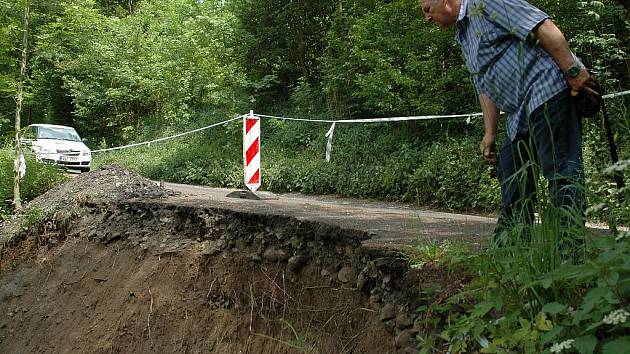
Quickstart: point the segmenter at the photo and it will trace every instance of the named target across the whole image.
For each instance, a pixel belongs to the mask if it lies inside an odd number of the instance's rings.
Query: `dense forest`
[[[252,110],[259,113],[329,119],[468,113],[480,110],[452,30],[443,30],[425,22],[418,1],[330,0],[296,1],[268,0],[172,0],[167,2],[150,0],[29,1],[28,59],[22,125],[43,122],[74,126],[93,149],[159,137],[231,118]],[[263,185],[272,190],[339,194],[410,201],[453,209],[496,209],[499,204],[497,185],[476,151],[482,130],[481,122],[448,121],[344,126],[336,130],[333,161],[326,163],[323,158],[327,126],[268,122],[263,129]],[[630,88],[629,60],[630,30],[626,1],[567,1],[533,0],[534,4],[547,12],[564,32],[574,51],[592,68],[609,93]],[[237,187],[241,185],[240,139],[237,127],[220,133],[212,132],[163,147],[164,151],[138,149],[124,155],[97,155],[97,163],[124,162],[150,177],[185,182]],[[21,52],[25,1],[0,1],[0,134],[10,146]],[[600,172],[610,163],[600,122],[596,119],[585,122],[585,154],[594,194],[606,195],[608,179]],[[622,159],[630,156],[627,96],[608,101]]]
[[[195,112],[215,110],[238,112],[251,108],[263,112],[287,110],[340,118],[466,112],[478,110],[471,85],[451,33],[424,23],[417,0],[379,1],[364,0],[312,1],[233,0],[228,1],[176,0],[165,2],[146,0],[90,0],[58,1],[30,2],[30,20],[27,96],[24,112],[25,122],[50,122],[74,125],[87,137],[112,142],[131,138],[144,125],[178,125],[195,120]],[[610,92],[629,87],[627,52],[630,39],[627,18],[620,3],[613,1],[562,2],[554,1],[533,1],[548,12],[565,32],[576,52],[598,72]],[[18,78],[24,1],[3,1],[0,5],[0,91],[0,116],[3,132],[7,132],[13,111],[16,82]]]

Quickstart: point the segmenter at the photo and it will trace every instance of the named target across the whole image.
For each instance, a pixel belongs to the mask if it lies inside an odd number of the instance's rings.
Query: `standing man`
[[[584,206],[581,122],[577,116],[570,94],[583,90],[590,94],[598,94],[592,89],[594,81],[579,59],[572,53],[564,36],[545,13],[523,0],[420,0],[427,20],[443,27],[456,26],[456,39],[460,45],[477,92],[484,119],[485,134],[480,144],[481,153],[487,162],[498,165],[499,178],[504,206],[495,233],[495,238],[515,224],[533,222],[535,198],[535,176],[533,164],[538,164],[548,182],[553,203],[562,212],[573,212],[572,220],[579,219],[576,227],[583,223]],[[507,114],[507,138],[497,155],[495,142],[500,109]],[[562,217],[563,226],[571,226],[567,218]]]

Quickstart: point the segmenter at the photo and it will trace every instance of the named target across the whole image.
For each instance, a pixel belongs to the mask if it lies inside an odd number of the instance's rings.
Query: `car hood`
[[[62,140],[48,139],[39,139],[34,141],[33,142],[33,146],[42,148],[46,150],[50,150],[61,153],[73,151],[80,151],[82,152],[91,150],[82,142]]]

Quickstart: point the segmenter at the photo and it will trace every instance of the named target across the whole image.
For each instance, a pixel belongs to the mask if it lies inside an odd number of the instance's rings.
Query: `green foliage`
[[[486,353],[520,352],[525,353],[561,352],[596,353],[626,352],[630,325],[630,232],[602,235],[594,234],[584,238],[585,229],[569,229],[558,222],[563,211],[546,205],[541,223],[532,226],[518,225],[505,234],[512,242],[488,249],[481,253],[462,258],[460,251],[454,254],[453,262],[477,275],[465,291],[450,298],[444,307],[423,307],[420,312],[433,311],[441,314],[437,321],[424,320],[428,326],[432,326],[439,335],[440,340],[426,343],[435,346],[446,346],[451,353],[479,352]],[[629,162],[625,161],[610,168],[620,171],[628,168]],[[569,210],[565,216],[572,217]],[[544,215],[555,215],[549,219]]]
[[[347,115],[364,114],[385,115],[432,114],[439,112],[465,112],[476,106],[476,100],[465,70],[461,56],[452,53],[459,53],[450,31],[442,31],[424,22],[417,0],[406,0],[374,5],[374,9],[358,14],[356,9],[351,9],[339,18],[328,34],[328,54],[322,59],[323,85],[330,94],[334,93],[333,101],[342,105],[341,111]]]
[[[0,135],[10,130],[9,122],[10,114],[14,109],[15,103],[13,99],[16,93],[17,81],[17,77],[15,68],[16,64],[15,57],[19,34],[20,23],[18,19],[19,8],[17,2],[8,2],[4,1],[0,3]]]
[[[623,163],[614,171],[610,163],[610,155],[607,138],[600,119],[584,120],[585,143],[584,152],[586,170],[589,203],[591,207],[588,211],[590,218],[606,222],[613,227],[622,224],[627,224],[630,220],[630,188],[626,187],[622,190],[618,190],[611,173],[615,172],[625,177],[626,185],[630,179],[630,169],[626,168],[622,170]],[[630,142],[627,137],[630,136],[630,121],[628,117],[627,104],[630,99],[626,97],[607,101],[606,105],[609,111],[615,140],[618,150],[619,157],[622,162],[630,160]]]
[[[31,208],[25,213],[20,226],[23,230],[27,230],[32,227],[38,225],[47,220],[51,220],[55,212],[54,209]]]
[[[28,201],[38,196],[53,187],[64,181],[65,177],[61,171],[54,166],[40,164],[35,161],[34,157],[27,154],[26,156],[27,171],[25,177],[21,180],[20,187],[21,197],[22,201]],[[2,148],[0,151],[0,219],[8,215],[12,212],[13,188],[13,169],[15,154],[13,150],[8,148]]]
[[[337,1],[325,0],[297,1],[269,0],[241,0],[228,3],[246,34],[239,44],[241,62],[247,73],[248,85],[253,96],[251,102],[258,102],[256,108],[268,107],[280,100],[287,100],[291,93],[290,87],[296,87],[300,80],[309,83],[318,83],[318,62],[324,49],[324,37],[330,25],[331,14],[335,11]]]
[[[239,33],[234,16],[215,2],[172,1],[166,4],[156,1],[142,1],[134,6],[132,15],[121,17],[103,15],[91,0],[85,0],[62,5],[62,10],[56,19],[40,27],[36,42],[37,50],[33,67],[33,87],[38,100],[34,102],[36,110],[51,122],[61,122],[75,126],[87,136],[93,135],[114,142],[134,137],[144,118],[158,118],[162,127],[189,122],[193,110],[209,106],[235,106],[243,78],[238,65],[233,58]],[[62,117],[65,113],[74,117]]]
[[[151,179],[183,183],[232,187],[240,187],[243,177],[241,148],[238,144],[241,132],[237,129],[238,123],[224,130],[220,128],[209,132],[143,147],[107,153],[98,153],[93,155],[94,162],[94,168],[110,164],[118,164],[130,168]]]
[[[447,308],[449,322],[441,335],[453,353],[469,352],[475,348],[484,353],[497,353],[511,351],[530,353],[539,353],[566,345],[582,353],[607,353],[628,339],[624,335],[630,327],[628,308],[630,295],[630,239],[626,236],[615,237],[597,236],[591,239],[583,261],[576,264],[567,259],[550,272],[536,272],[528,267],[536,256],[540,258],[540,253],[533,250],[510,248],[510,252],[526,253],[514,262],[508,255],[491,252],[477,256],[473,263],[481,276],[470,290],[480,301],[463,313],[451,311],[454,307]],[[504,265],[508,262],[514,263],[514,273],[486,273],[486,265]],[[463,298],[455,297],[451,299],[451,305],[458,303]],[[515,269],[524,266],[518,275]],[[507,269],[503,267],[495,271]]]
[[[465,243],[458,242],[454,242],[450,240],[446,240],[442,242],[433,241],[428,244],[419,246],[409,250],[405,250],[405,254],[407,255],[412,268],[419,269],[427,264],[453,266],[460,257],[467,257],[469,254],[469,249]]]
[[[437,142],[431,145],[419,158],[419,163],[411,179],[411,185],[416,188],[410,192],[415,192],[414,196],[417,202],[424,204],[432,203],[439,206],[445,206],[451,209],[460,209],[475,208],[479,209],[496,207],[500,205],[500,197],[497,192],[498,184],[497,179],[492,177],[492,171],[490,167],[486,167],[477,154],[477,138],[457,139],[453,138],[443,142]],[[476,193],[461,192],[475,189]]]

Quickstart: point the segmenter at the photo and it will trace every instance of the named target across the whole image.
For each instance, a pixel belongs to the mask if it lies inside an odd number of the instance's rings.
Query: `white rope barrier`
[[[125,149],[135,147],[146,145],[150,145],[154,143],[162,142],[198,132],[212,128],[218,126],[223,125],[242,118],[246,115],[242,115],[237,117],[221,122],[213,124],[212,125],[200,128],[172,136],[166,137],[145,142],[138,143],[117,147],[105,149],[95,150],[91,152],[93,153],[105,152]]]
[[[626,91],[609,94],[602,96],[602,98],[607,99],[624,96],[629,95],[630,95],[630,90]]]
[[[479,116],[483,113],[473,113],[471,114],[441,115],[414,116],[402,117],[375,118],[359,119],[341,119],[331,120],[313,119],[309,119],[286,117],[255,114],[259,117],[282,120],[311,122],[332,124],[335,123],[368,123],[391,122],[421,120],[449,119],[452,118],[470,118]]]
[[[337,123],[370,123],[393,122],[405,121],[422,120],[448,119],[457,118],[467,118],[466,123],[470,125],[472,118],[483,116],[483,113],[473,113],[471,114],[439,115],[416,116],[402,117],[377,118],[361,119],[340,119],[332,120],[310,119],[264,115],[256,115],[260,117],[280,120],[297,121],[301,121],[317,123],[327,123],[332,125],[325,135],[327,139],[326,150],[326,161],[330,161],[332,152],[332,145],[335,127]],[[602,96],[602,98],[607,99],[624,96],[630,94],[630,90],[626,91],[614,93]],[[502,114],[505,112],[499,112]]]
[[[375,123],[408,121],[427,120],[463,118],[467,118],[466,122],[470,125],[472,118],[483,116],[483,113],[473,113],[469,114],[437,115],[397,117],[378,118],[356,119],[337,119],[331,120],[298,118],[256,114],[256,116],[263,118],[275,119],[282,120],[332,124],[325,136],[328,140],[326,150],[326,160],[329,162],[332,148],[332,141],[336,124],[347,123]],[[225,121],[179,134],[150,141],[126,145],[118,147],[96,150],[91,153],[96,153],[120,150],[135,147],[161,142],[177,138],[194,133],[230,123],[231,122],[243,118],[246,114]],[[623,96],[630,95],[630,90],[629,90],[601,96],[605,99],[609,99]]]

